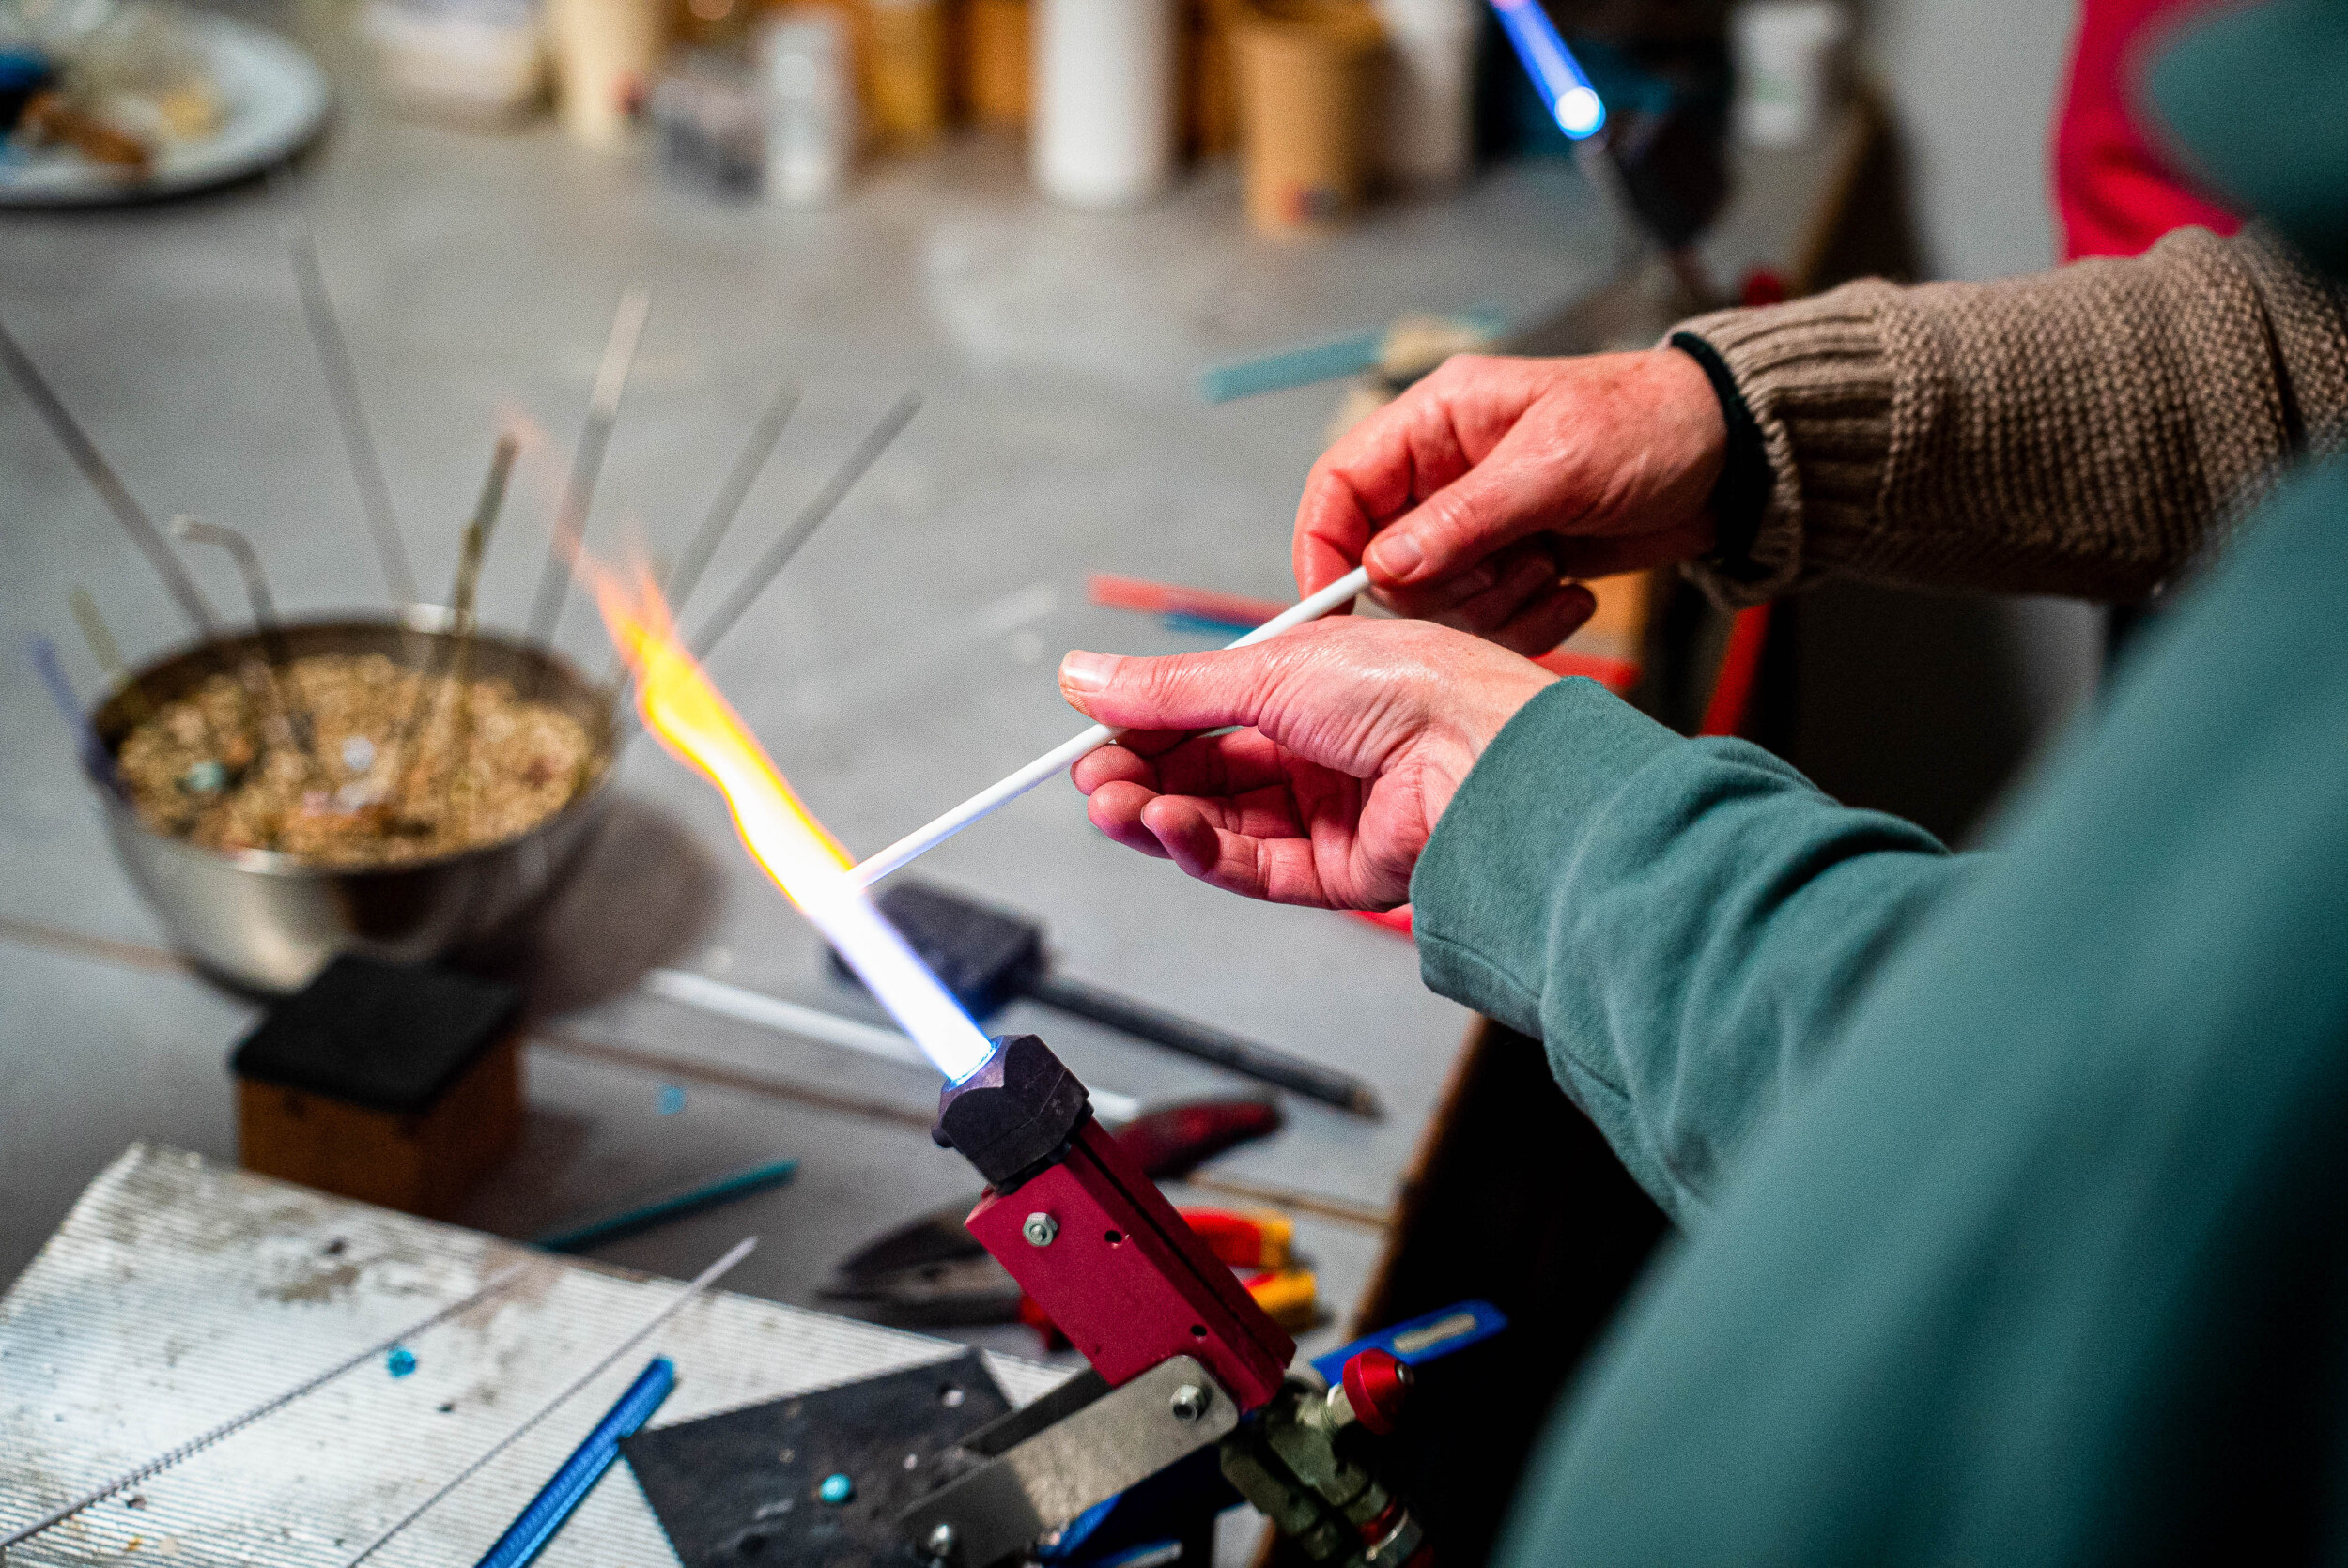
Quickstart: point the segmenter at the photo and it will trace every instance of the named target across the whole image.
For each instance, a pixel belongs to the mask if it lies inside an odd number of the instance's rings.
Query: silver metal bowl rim
[[[231,866],[240,870],[271,877],[353,880],[401,877],[501,853],[594,807],[616,773],[619,728],[611,723],[594,778],[559,809],[516,835],[448,853],[385,866],[336,867],[312,863],[289,853],[259,849],[218,850],[153,828],[136,811],[125,793],[84,774],[107,810],[147,838],[173,852]],[[396,616],[343,615],[287,621],[281,629],[288,634],[363,626],[443,636],[454,615],[442,607],[414,604]],[[229,645],[253,639],[254,632],[232,633],[175,647],[131,670],[130,681],[110,689],[86,715],[94,733],[99,716],[132,684],[214,643]],[[522,643],[481,628],[475,638],[547,660],[591,693],[595,687],[571,662],[553,649]],[[111,758],[117,743],[103,742]]]

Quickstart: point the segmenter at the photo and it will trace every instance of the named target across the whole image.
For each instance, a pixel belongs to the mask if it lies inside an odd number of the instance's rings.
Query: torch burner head
[[[997,1192],[1006,1194],[1060,1157],[1092,1113],[1087,1089],[1037,1036],[999,1037],[986,1061],[970,1076],[944,1086],[933,1141],[962,1153]]]

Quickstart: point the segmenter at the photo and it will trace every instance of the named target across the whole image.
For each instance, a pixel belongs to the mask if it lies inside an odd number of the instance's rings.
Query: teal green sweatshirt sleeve
[[[1683,739],[1583,679],[1553,684],[1517,715],[1489,748],[1442,818],[1413,878],[1412,899],[1424,978],[1430,988],[1544,1041],[1556,1077],[1602,1130],[1634,1176],[1682,1225],[1701,1217],[1745,1144],[1817,1061],[1869,977],[1922,909],[1942,896],[1969,865],[1910,822],[1835,804],[1781,761],[1741,741]]]
[[[2128,664],[2091,720],[2068,736],[1999,824],[1999,838],[1866,984],[1815,1074],[1750,1145],[1706,1222],[1652,1273],[1589,1367],[1527,1479],[1499,1568],[1914,1568],[2348,1562],[2348,463],[2292,484]]]

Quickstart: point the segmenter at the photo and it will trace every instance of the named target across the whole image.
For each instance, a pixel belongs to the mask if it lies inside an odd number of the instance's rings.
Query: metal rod
[[[459,635],[470,637],[476,623],[475,607],[478,581],[488,543],[500,515],[519,448],[518,440],[509,433],[501,435],[493,447],[492,461],[475,508],[463,535],[459,564],[452,593],[452,609]]]
[[[932,1070],[929,1061],[910,1037],[896,1029],[859,1022],[686,970],[663,967],[651,970],[641,984],[645,992],[697,1009],[881,1059]]]
[[[806,505],[784,533],[764,553],[689,644],[695,659],[705,662],[715,647],[905,427],[922,405],[919,394],[908,392],[895,403],[845,462]]]
[[[359,394],[355,367],[326,285],[314,238],[306,222],[296,220],[288,245],[307,327],[318,355],[374,548],[395,608],[403,608],[416,602],[415,583],[379,457]]]
[[[209,523],[184,514],[173,517],[169,530],[175,538],[215,546],[229,554],[244,583],[255,626],[273,660],[283,663],[290,657],[259,556],[244,534],[230,526]]]
[[[857,885],[869,886],[1114,739],[1117,732],[1107,726],[1097,724],[853,868],[848,874]],[[1276,636],[1299,624],[1324,616],[1368,590],[1367,568],[1362,566],[1226,646],[1229,649],[1246,647]]]
[[[730,529],[780,439],[800,399],[797,388],[787,384],[780,387],[756,423],[703,524],[671,575],[664,592],[672,616],[681,612],[717,547]]]
[[[1102,1022],[1223,1068],[1371,1119],[1382,1114],[1374,1090],[1363,1080],[1191,1020],[1180,1018],[1077,980],[1046,973],[1028,984],[1026,992],[1033,1000]]]
[[[230,555],[245,583],[255,625],[267,657],[244,662],[242,669],[249,687],[256,685],[265,691],[288,736],[314,774],[319,767],[314,746],[314,726],[293,673],[290,650],[286,641],[257,553],[240,530],[181,515],[174,517],[169,527],[174,538],[216,546]],[[286,685],[294,687],[295,697],[287,698]]]
[[[266,1401],[121,1474],[58,1509],[0,1539],[2,1552],[118,1492],[182,1460],[317,1390],[352,1369],[377,1358],[507,1287],[526,1271],[528,1265],[517,1263],[500,1271],[475,1291]]]
[[[125,793],[111,753],[100,741],[63,670],[54,641],[45,637],[34,636],[25,638],[25,651],[59,713],[74,735],[84,768],[94,783],[116,793]]]
[[[676,1380],[673,1363],[665,1358],[655,1358],[481,1559],[475,1568],[525,1568],[564,1526],[618,1457],[620,1441],[640,1430],[673,1389]]]
[[[909,392],[900,399],[796,517],[786,530],[753,565],[690,647],[696,659],[705,661],[712,650],[822,525],[848,492],[899,435],[920,407],[919,394]],[[602,710],[610,713],[626,671],[616,668],[602,686]],[[642,732],[634,709],[626,709],[627,741]],[[672,618],[682,601],[670,604]]]
[[[579,446],[558,508],[554,531],[527,626],[528,641],[543,645],[549,643],[566,600],[570,577],[568,556],[582,544],[592,498],[639,340],[650,308],[649,293],[640,285],[631,287],[622,298],[600,363]]]
[[[137,501],[5,325],[0,323],[0,359],[82,472],[98,492],[156,571],[192,625],[208,640],[218,634],[217,619],[202,592]]]
[[[748,494],[764,469],[799,401],[798,389],[787,383],[780,387],[754,427],[699,530],[669,576],[663,591],[672,621],[694,591],[714,552],[734,523]],[[620,656],[616,649],[600,686],[607,694],[616,694],[622,674]]]
[[[457,666],[456,699],[461,717],[467,699],[462,684],[469,674],[475,623],[474,606],[478,581],[489,538],[500,516],[519,444],[511,434],[502,434],[494,446],[492,461],[474,512],[464,531],[457,572],[452,591],[453,636],[436,641],[407,713],[385,749],[390,790],[404,806],[409,751],[416,743],[430,706],[433,687],[453,660]]]
[[[519,444],[509,435],[501,436],[476,512],[466,530],[452,608],[456,618],[453,680],[456,734],[451,748],[451,795],[459,805],[460,829],[469,832],[475,792],[467,787],[466,766],[473,733],[470,684],[477,638],[476,594],[478,581],[489,538],[501,511],[509,477]]]
[[[105,675],[123,693],[132,724],[143,723],[156,715],[156,707],[123,657],[92,596],[85,588],[77,584],[70,592],[70,606],[88,649]]]
[[[92,596],[86,589],[77,584],[70,593],[70,606],[94,658],[120,692],[131,729],[159,718],[161,710],[125,659]],[[201,700],[192,697],[185,704],[203,732],[204,739],[224,767],[228,747]]]
[[[644,992],[717,1016],[725,1017],[796,1037],[934,1072],[935,1068],[910,1038],[898,1030],[864,1023],[686,970],[655,967],[641,983]],[[1097,1112],[1108,1122],[1130,1121],[1141,1114],[1142,1101],[1133,1096],[1089,1083],[1089,1090]]]
[[[347,1562],[344,1568],[357,1568],[427,1511],[466,1482],[689,1303],[753,1250],[757,1237],[748,1236],[680,1290],[672,1299],[595,1364],[389,1527]]]
[[[663,1198],[532,1237],[531,1245],[553,1253],[578,1253],[771,1189],[793,1178],[799,1161],[788,1158],[751,1167]]]

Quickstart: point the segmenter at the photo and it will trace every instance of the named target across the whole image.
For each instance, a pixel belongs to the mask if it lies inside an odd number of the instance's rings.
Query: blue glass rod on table
[[[480,1560],[476,1568],[525,1568],[558,1532],[618,1456],[618,1442],[641,1429],[675,1386],[674,1365],[666,1358],[655,1358]]]

